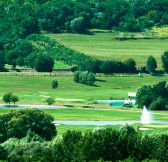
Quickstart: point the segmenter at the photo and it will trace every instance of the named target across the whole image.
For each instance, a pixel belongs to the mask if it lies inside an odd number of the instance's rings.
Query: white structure
[[[137,93],[135,92],[128,92],[128,98],[135,98]]]

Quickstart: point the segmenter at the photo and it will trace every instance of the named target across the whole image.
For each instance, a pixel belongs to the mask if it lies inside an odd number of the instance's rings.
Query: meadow
[[[71,67],[69,65],[62,63],[64,62],[54,60],[54,65],[53,69],[55,70],[62,69],[68,69]],[[17,64],[16,69],[17,70],[24,70],[22,69],[27,70],[29,69],[30,70],[32,69],[24,66],[18,66]],[[12,65],[10,65],[6,64],[5,67],[6,70],[8,70],[12,69]]]
[[[72,102],[78,104],[89,104],[91,100],[104,99],[127,99],[128,92],[136,92],[141,86],[146,85],[152,85],[157,83],[161,81],[168,81],[168,76],[159,76],[143,75],[143,77],[139,77],[138,74],[132,75],[114,75],[106,76],[102,74],[97,75],[97,81],[95,82],[95,86],[90,86],[73,82],[73,73],[55,73],[55,75],[48,73],[46,76],[45,73],[25,73],[23,76],[22,73],[1,73],[0,78],[0,85],[1,89],[0,94],[0,103],[3,104],[2,97],[3,95],[10,92],[15,93],[20,98],[19,104],[42,104],[40,105],[46,104],[45,101],[47,97],[52,97],[56,99],[56,104],[68,104]],[[55,78],[58,82],[58,89],[51,89],[51,83]]]
[[[164,52],[168,50],[167,46],[168,42],[168,39],[146,39],[126,40],[122,41],[115,39],[115,34],[113,33],[97,33],[93,35],[70,34],[48,34],[49,37],[70,48],[83,53],[92,57],[103,60],[116,60],[123,61],[129,58],[133,58],[136,62],[137,64],[137,68],[141,66],[145,66],[146,64],[147,58],[151,55],[153,55],[157,61],[158,67],[158,69],[162,69],[161,56]]]

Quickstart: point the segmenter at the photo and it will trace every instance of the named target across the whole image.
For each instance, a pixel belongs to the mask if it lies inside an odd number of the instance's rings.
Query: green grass
[[[57,101],[56,104],[59,104],[59,99],[61,104],[76,103],[81,104],[79,103],[87,104],[89,101],[85,101],[89,99],[107,99],[111,98],[116,99],[126,99],[129,92],[133,92],[138,90],[141,86],[146,85],[152,85],[157,83],[160,81],[168,81],[168,76],[155,76],[145,75],[142,77],[138,77],[138,74],[133,76],[126,76],[128,77],[122,76],[118,77],[114,76],[110,77],[97,77],[98,81],[95,82],[96,86],[90,86],[82,84],[76,83],[73,80],[73,75],[53,76],[37,76],[39,75],[31,76],[21,76],[9,76],[7,72],[6,76],[0,76],[0,85],[1,89],[0,94],[0,103],[2,103],[2,96],[6,93],[10,92],[14,93],[18,95],[20,100],[18,104],[45,104],[44,102],[48,97],[52,97],[58,100]],[[51,84],[54,79],[58,80],[58,89],[51,89]],[[67,100],[70,99],[82,99],[80,100]],[[81,100],[85,100],[84,102]]]
[[[55,61],[54,68],[55,69],[69,69],[71,67],[69,65],[62,63],[64,62],[59,61]]]
[[[149,39],[130,40],[120,41],[115,39],[115,34],[113,33],[97,33],[94,35],[90,35],[68,34],[52,34],[46,35],[56,40],[60,43],[77,51],[79,51],[85,54],[101,60],[121,60],[123,61],[129,58],[134,58],[137,64],[137,67],[144,66],[146,65],[147,58],[151,55],[152,55],[156,58],[158,65],[158,69],[161,69],[161,56],[167,49],[168,39],[153,39],[147,40]]]
[[[43,109],[45,112],[51,114],[54,118],[56,120],[71,120],[84,121],[82,120],[89,121],[136,121],[140,121],[141,111],[142,110],[136,109],[128,109],[128,110],[117,108],[108,110],[92,109],[66,108],[68,109]],[[92,131],[97,128],[104,128],[111,127],[115,129],[120,129],[123,125],[103,126],[96,126],[92,125],[92,126],[72,125],[65,125],[61,124],[56,126],[58,131],[58,135],[62,134],[68,130],[72,130],[85,132],[88,131]],[[153,129],[148,131],[144,131],[144,133],[158,133],[167,131],[168,125],[158,125],[154,124],[146,125],[138,124],[134,124],[135,129],[136,128],[138,127],[143,128],[148,128]],[[168,111],[164,111],[160,113],[156,112],[154,112],[153,116],[154,120],[167,120]],[[1,108],[0,111],[0,115],[4,114],[9,112],[13,108]]]
[[[64,62],[58,61],[55,60],[54,69],[68,69],[71,67],[69,65],[62,63]],[[30,69],[30,68],[23,66],[18,66],[17,64],[16,68],[17,70],[21,70],[24,69],[25,70]],[[5,69],[10,70],[12,69],[12,65],[5,64]]]

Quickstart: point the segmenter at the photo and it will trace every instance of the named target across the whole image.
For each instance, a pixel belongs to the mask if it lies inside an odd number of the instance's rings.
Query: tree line
[[[163,161],[168,161],[168,144],[167,146],[168,138],[168,134],[164,133],[147,135],[142,133],[139,129],[132,126],[127,125],[122,127],[118,130],[111,128],[98,128],[93,131],[85,132],[83,133],[79,131],[69,130],[64,133],[61,137],[56,135],[56,129],[52,122],[54,118],[40,110],[34,109],[28,109],[26,110],[14,110],[0,117],[0,125],[1,123],[0,132],[1,141],[0,144],[0,160],[5,160],[13,162],[22,161],[42,161],[51,162],[74,161],[78,162],[87,161],[121,161],[123,160],[128,161],[134,161],[139,162],[144,160]],[[8,131],[4,128],[6,127]],[[5,131],[7,133],[4,135]]]
[[[12,37],[25,37],[30,34],[35,33],[42,31],[46,31],[54,33],[63,32],[72,32],[83,33],[90,29],[109,29],[107,30],[116,29],[126,31],[137,32],[142,31],[147,28],[151,28],[153,26],[160,26],[168,24],[168,0],[107,0],[106,1],[102,0],[96,1],[98,0],[74,0],[64,0],[60,1],[54,0],[24,0],[20,1],[16,0],[1,0],[0,6],[1,10],[0,15],[1,22],[0,27],[1,34]]]
[[[44,37],[39,40],[37,38],[34,34],[49,32],[55,33],[66,32],[72,32],[83,33],[90,29],[98,28],[99,29],[111,29],[136,32],[138,31],[142,31],[153,26],[160,26],[168,24],[168,4],[167,0],[163,0],[159,1],[155,0],[106,0],[108,1],[100,0],[99,1],[93,0],[94,1],[88,0],[84,1],[80,0],[72,1],[74,0],[65,0],[61,1],[53,0],[37,0],[33,1],[29,0],[24,0],[20,1],[16,0],[9,0],[7,1],[3,0],[0,4],[0,18],[1,22],[0,27],[0,32],[1,36],[0,41],[0,69],[2,71],[5,63],[12,65],[13,69],[15,69],[17,65],[22,66],[26,66],[34,68],[38,71],[52,71],[54,64],[54,59],[63,61],[70,65],[78,65],[78,70],[83,71],[108,73],[123,72],[135,72],[135,61],[130,60],[131,58],[123,62],[117,61],[103,61],[97,60],[83,54],[64,47],[57,43],[57,47],[54,49],[54,41],[48,40]],[[50,47],[47,46],[49,42]]]

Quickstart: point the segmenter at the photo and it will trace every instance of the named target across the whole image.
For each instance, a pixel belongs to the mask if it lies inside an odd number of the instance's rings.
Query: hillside
[[[94,58],[102,60],[116,60],[123,61],[129,58],[133,58],[136,62],[138,67],[142,66],[146,66],[146,62],[149,56],[153,55],[157,61],[158,67],[158,69],[162,69],[161,56],[167,49],[168,39],[143,39],[131,40],[133,39],[121,41],[117,39],[115,39],[115,34],[113,33],[97,33],[93,35],[68,34],[47,34],[50,38],[54,39],[65,46],[77,51],[81,52]]]

